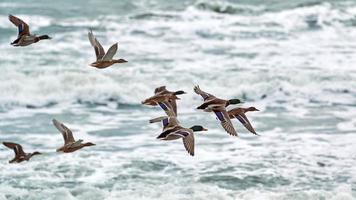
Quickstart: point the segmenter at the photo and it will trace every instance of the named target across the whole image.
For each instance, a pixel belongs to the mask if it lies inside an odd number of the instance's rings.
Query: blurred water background
[[[224,0],[220,1],[200,0],[144,0],[140,1],[120,0],[63,0],[57,1],[35,0],[0,0],[0,140],[19,142],[27,151],[41,150],[45,155],[35,157],[29,162],[13,165],[7,164],[14,154],[5,147],[0,147],[0,200],[31,199],[86,199],[242,199],[343,200],[356,198],[356,1],[285,0]],[[181,141],[165,142],[154,139],[161,131],[161,124],[149,124],[148,119],[164,115],[160,109],[141,105],[140,101],[153,94],[153,88],[164,85],[171,90],[183,89],[187,92],[178,103],[179,118],[184,127],[199,124],[209,128],[209,133],[196,133],[196,156],[190,157],[185,151]],[[232,121],[239,132],[240,138],[228,136],[219,125],[213,114],[199,112],[195,109],[203,100],[192,91],[194,84],[199,84],[202,89],[222,98],[242,98],[246,103],[242,106],[255,106],[262,111],[247,114],[261,138],[247,132],[236,120]],[[125,58],[128,63],[101,70],[89,67],[96,57],[86,35],[91,27],[105,49],[115,42],[120,43],[116,58]],[[94,142],[98,145],[74,153],[57,155],[54,150],[63,143],[62,137],[50,122],[53,117],[72,127],[76,138]],[[28,23],[32,33],[49,34],[53,39],[23,48],[15,48],[9,45],[16,38],[17,30],[8,20],[8,14],[16,15]]]

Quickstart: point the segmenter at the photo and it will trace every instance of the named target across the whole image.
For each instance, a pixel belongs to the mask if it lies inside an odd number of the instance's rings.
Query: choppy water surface
[[[0,147],[0,199],[230,199],[352,199],[356,198],[356,12],[356,1],[263,1],[259,0],[221,1],[173,1],[157,0],[131,1],[97,0],[61,1],[29,0],[19,1],[1,0],[0,5],[0,69],[0,140],[20,142],[27,151],[40,150],[46,155],[34,157],[30,162],[13,165],[7,164],[14,154],[4,147]],[[141,106],[141,100],[151,95],[154,88],[165,84],[170,90],[181,89],[189,92],[178,102],[181,123],[186,126],[199,124],[209,128],[209,133],[196,133],[196,157],[190,157],[185,151],[181,141],[165,142],[154,139],[161,129],[160,124],[148,124],[148,119],[162,115],[161,109]],[[191,90],[196,83],[203,89],[223,98],[242,98],[247,106],[255,106],[262,111],[247,114],[261,137],[251,135],[235,120],[235,125],[240,134],[240,139],[229,136],[220,128],[213,114],[199,112],[194,109],[202,100]],[[106,50],[114,42],[119,41],[118,57],[126,58],[129,63],[102,70],[87,67],[96,57],[86,36],[91,27]],[[6,19],[9,13],[19,16],[30,24],[32,33],[48,33],[54,39],[24,48],[15,48],[8,45],[16,36],[16,28]],[[76,137],[97,143],[95,147],[87,148],[72,154],[56,154],[54,150],[63,143],[61,136],[50,122],[54,117],[71,127]]]

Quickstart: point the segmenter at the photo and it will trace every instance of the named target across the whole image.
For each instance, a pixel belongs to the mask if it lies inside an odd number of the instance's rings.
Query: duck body
[[[39,154],[35,152],[33,153],[27,153],[27,154],[22,156],[16,157],[12,160],[9,161],[9,163],[20,163],[24,161],[29,161],[32,156]]]
[[[89,65],[96,68],[103,69],[109,67],[114,64],[119,63],[123,63],[127,62],[126,60],[122,59],[115,60],[116,59],[112,60],[99,60],[94,62]]]
[[[16,47],[21,46],[28,46],[34,43],[36,43],[44,39],[40,39],[42,38],[51,39],[47,36],[38,36],[32,35],[28,36],[25,35],[21,36],[21,37],[17,39],[13,42],[10,44]]]
[[[155,94],[155,95],[148,98],[143,101],[142,100],[142,104],[149,105],[154,105],[152,106],[159,105],[158,103],[161,102],[173,100],[180,99],[174,95],[168,94]]]
[[[227,107],[229,104],[230,106],[229,101],[217,98],[213,98],[213,99],[207,101],[203,101],[205,102],[196,108],[199,109],[201,109],[205,111],[206,112],[208,112],[215,111],[213,110],[221,107]]]
[[[47,35],[41,35],[39,36],[30,34],[29,27],[25,22],[18,18],[12,15],[9,15],[9,19],[17,28],[18,26],[18,35],[17,39],[10,44],[16,47],[21,46],[27,46],[40,41],[41,40],[50,39],[52,38]]]
[[[64,145],[56,150],[57,152],[70,153],[78,150],[88,146],[92,146],[96,144],[94,144],[89,142],[87,143],[75,142],[73,143],[69,143]]]
[[[14,150],[15,156],[12,160],[9,161],[9,163],[20,163],[24,161],[29,161],[33,156],[41,154],[40,152],[26,153],[24,152],[22,146],[16,143],[8,142],[3,142],[3,145],[9,148]]]
[[[229,105],[243,103],[238,99],[234,99],[226,100],[218,98],[213,95],[208,93],[201,90],[199,86],[195,86],[194,89],[195,93],[199,95],[203,98],[204,102],[204,103],[197,107],[197,109],[201,109],[207,112],[211,112],[215,110],[213,109],[217,109],[223,107],[228,107]]]

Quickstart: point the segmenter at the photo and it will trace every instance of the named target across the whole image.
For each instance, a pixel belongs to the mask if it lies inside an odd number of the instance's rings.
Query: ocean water
[[[41,151],[44,155],[34,157],[31,161],[18,164],[8,164],[14,153],[4,146],[0,147],[0,200],[34,199],[78,200],[103,199],[157,199],[270,200],[343,200],[356,199],[356,1],[284,0],[224,0],[220,1],[200,0],[144,0],[140,1],[120,0],[63,0],[57,1],[35,0],[0,0],[0,141],[13,141],[22,144],[26,152]],[[210,131],[195,134],[196,154],[193,158],[186,153],[181,141],[159,141],[154,138],[161,132],[161,124],[149,124],[147,120],[165,114],[158,108],[140,105],[140,101],[153,94],[154,88],[165,84],[169,90],[183,90],[187,92],[178,103],[179,120],[185,126],[202,125]],[[203,100],[192,91],[197,83],[204,90],[222,98],[239,98],[245,101],[244,106],[255,106],[262,111],[247,114],[260,137],[248,133],[236,120],[232,120],[241,137],[232,137],[225,133],[211,113],[203,113],[195,109]],[[125,58],[128,63],[101,70],[87,66],[96,59],[87,37],[90,27],[106,50],[114,42],[120,43],[116,58]],[[8,14],[13,14],[27,21],[33,33],[49,34],[53,39],[23,48],[11,47],[10,42],[16,38],[17,30],[8,20]],[[73,130],[75,138],[98,144],[71,154],[57,154],[54,150],[63,144],[62,137],[51,123],[52,117],[60,120]]]

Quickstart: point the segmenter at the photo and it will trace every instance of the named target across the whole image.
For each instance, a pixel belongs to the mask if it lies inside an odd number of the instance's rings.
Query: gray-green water
[[[193,199],[356,199],[356,35],[356,1],[276,1],[245,0],[237,1],[177,1],[155,0],[135,1],[93,0],[87,1],[1,0],[0,8],[0,141],[14,141],[22,144],[27,151],[41,150],[45,155],[35,157],[29,162],[12,165],[8,164],[14,153],[4,147],[0,147],[0,199]],[[184,126],[199,124],[209,128],[209,133],[196,133],[196,156],[190,157],[185,151],[181,141],[165,142],[154,139],[161,131],[160,124],[149,124],[148,119],[164,115],[160,108],[144,107],[139,103],[153,93],[153,89],[164,84],[171,90],[181,89],[189,92],[179,102],[179,119]],[[211,113],[203,113],[193,109],[201,104],[201,98],[191,90],[196,83],[203,89],[225,99],[237,97],[245,100],[244,106],[255,106],[262,111],[247,114],[261,137],[250,135],[235,119],[234,124],[240,135],[238,139],[225,133]],[[96,56],[86,36],[91,27],[106,50],[114,42],[119,42],[118,58],[126,58],[129,63],[98,71],[88,66]],[[51,124],[51,118],[57,118],[73,129],[76,138],[94,142],[98,145],[71,154],[58,154],[54,152],[63,142],[61,136]],[[33,33],[49,34],[54,39],[23,48],[13,48],[9,43],[16,38],[17,30],[7,19],[8,14],[19,16],[29,24]]]

